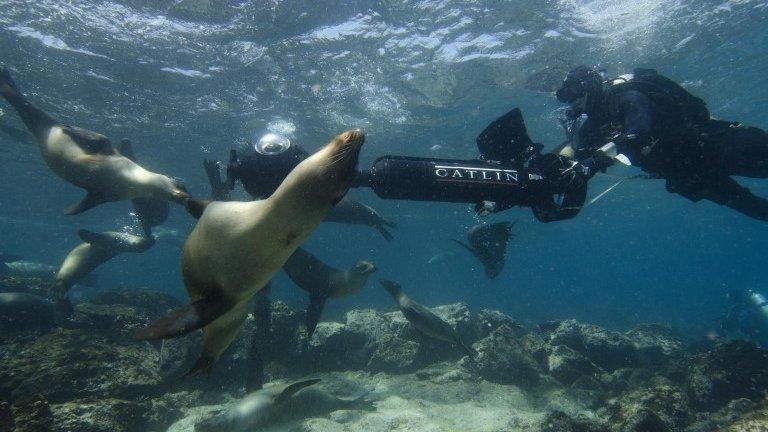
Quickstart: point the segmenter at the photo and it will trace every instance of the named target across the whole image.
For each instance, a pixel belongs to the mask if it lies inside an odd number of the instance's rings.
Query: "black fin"
[[[109,155],[114,154],[114,149],[108,138],[95,132],[75,126],[63,126],[62,131],[68,135],[82,150],[89,154],[100,154]]]
[[[302,389],[310,386],[316,384],[322,380],[319,379],[311,379],[307,380],[301,381],[288,385],[283,391],[277,398],[274,403],[277,405],[282,403]]]
[[[449,239],[452,241],[458,244],[468,250],[474,256],[476,253],[474,249],[467,244],[461,241],[454,239]]]
[[[212,369],[216,359],[212,356],[205,353],[201,353],[196,362],[191,369],[184,374],[183,377],[188,377],[198,374],[196,373],[204,372],[207,376],[211,376]]]
[[[484,159],[503,162],[510,162],[523,152],[527,148],[534,145],[527,133],[520,108],[515,108],[497,119],[487,126],[476,139],[476,143],[481,154]]]
[[[164,317],[152,323],[147,327],[136,331],[135,336],[136,340],[153,340],[171,338],[183,335],[206,326],[225,313],[230,309],[230,305],[222,300],[205,299],[205,298],[194,302],[182,308],[172,312]]]
[[[307,309],[305,323],[307,328],[308,336],[311,338],[321,317],[327,297],[315,293],[310,295],[310,302]]]
[[[206,208],[211,202],[207,200],[201,200],[189,198],[186,201],[185,207],[189,214],[196,219],[199,219],[202,215]]]
[[[65,215],[76,215],[84,212],[98,205],[102,204],[106,202],[103,198],[89,191],[86,196],[79,202],[69,207],[65,210]]]
[[[118,145],[117,149],[120,154],[132,161],[136,162],[135,154],[133,150],[131,141],[127,139],[122,139]]]
[[[375,227],[382,235],[387,241],[391,241],[393,238],[392,234],[387,231],[384,227],[384,226],[380,224],[375,226]]]

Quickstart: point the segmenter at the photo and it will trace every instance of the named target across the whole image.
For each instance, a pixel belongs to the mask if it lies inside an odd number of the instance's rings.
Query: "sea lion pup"
[[[491,279],[497,277],[503,269],[506,257],[506,252],[509,240],[512,237],[511,230],[515,223],[505,222],[488,225],[480,224],[475,226],[468,231],[467,238],[470,244],[466,244],[458,240],[452,240],[467,249],[480,261],[484,268],[486,276]]]
[[[360,202],[348,198],[341,201],[328,215],[326,221],[331,222],[360,225],[369,226],[378,230],[387,241],[391,241],[393,238],[392,234],[387,231],[386,228],[397,228],[397,224],[384,218],[375,210],[371,207]]]
[[[200,214],[198,222],[186,241],[182,251],[182,268],[183,278],[192,303],[153,323],[148,327],[137,332],[136,339],[147,340],[175,337],[203,328],[203,347],[200,357],[190,373],[202,370],[209,372],[214,362],[231,343],[245,320],[249,301],[264,287],[295,250],[322,221],[333,206],[342,199],[354,177],[360,149],[364,141],[364,134],[359,130],[350,130],[336,137],[327,145],[295,167],[271,196],[265,200],[245,202],[211,202],[207,204],[191,199],[187,208],[194,214]]]
[[[9,276],[48,279],[54,279],[60,267],[36,262],[27,261],[20,257],[13,255],[5,255],[0,252],[0,276]],[[95,288],[98,284],[96,274],[89,274],[78,282],[83,285]]]
[[[476,351],[471,347],[465,344],[451,325],[446,322],[427,308],[415,302],[404,294],[400,285],[390,280],[380,280],[380,284],[385,288],[393,298],[401,311],[410,324],[420,332],[429,337],[449,342],[457,345],[463,349],[466,354],[473,358],[477,355]]]
[[[376,271],[375,265],[369,261],[359,261],[347,271],[342,271],[327,265],[302,248],[298,248],[285,263],[283,268],[291,280],[300,288],[309,293],[310,303],[307,309],[306,324],[308,335],[311,337],[319,321],[327,298],[337,299],[349,296],[362,289],[371,274]]]
[[[195,432],[244,432],[256,430],[272,421],[278,413],[278,409],[295,394],[305,388],[318,383],[320,379],[311,379],[292,383],[272,384],[250,394],[234,404],[229,410],[196,424],[194,428]]]
[[[155,242],[154,238],[134,235],[121,232],[107,232],[97,233],[82,229],[78,231],[78,235],[84,242],[73,249],[65,258],[55,278],[55,285],[53,297],[62,308],[69,308],[66,296],[69,289],[77,282],[81,280],[99,266],[117,255],[128,252],[139,253],[148,250]]]
[[[181,184],[167,176],[148,171],[120,153],[105,136],[82,128],[63,124],[33,105],[22,95],[13,81],[8,69],[0,68],[0,93],[16,110],[27,127],[35,137],[44,160],[50,169],[61,178],[87,191],[86,198],[66,210],[66,214],[78,214],[102,203],[143,197],[150,197],[182,203],[186,202],[188,195]]]

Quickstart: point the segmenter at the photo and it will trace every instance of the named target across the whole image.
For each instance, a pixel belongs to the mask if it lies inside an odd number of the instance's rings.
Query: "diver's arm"
[[[638,91],[627,91],[616,95],[616,98],[611,105],[616,117],[621,119],[622,133],[613,139],[620,153],[631,154],[639,154],[650,142],[650,135],[652,123],[652,108],[650,100],[643,94]]]

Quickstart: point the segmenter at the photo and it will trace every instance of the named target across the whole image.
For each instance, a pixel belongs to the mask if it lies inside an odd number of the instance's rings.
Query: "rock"
[[[175,297],[162,293],[146,289],[123,289],[121,290],[112,290],[101,292],[89,300],[89,303],[99,305],[123,305],[135,307],[154,319],[156,317],[162,317],[170,311],[183,306],[184,302]]]
[[[658,431],[674,431],[681,430],[690,420],[690,411],[684,391],[661,377],[655,380],[645,381],[651,386],[632,391],[624,395],[610,405],[607,410],[611,413],[610,422],[614,425],[613,429],[617,431],[649,432]]]
[[[572,417],[561,411],[553,411],[544,418],[539,426],[538,432],[608,432],[608,428],[597,420],[589,419],[585,417]]]
[[[566,320],[559,323],[549,336],[549,344],[553,346],[558,345],[564,345],[581,354],[592,361],[596,365],[609,371],[624,367],[630,367],[638,364],[638,354],[637,349],[630,339],[620,333],[609,331],[594,325],[580,323],[574,320]]]
[[[313,370],[356,370],[364,368],[368,361],[367,356],[353,356],[348,353],[359,352],[364,348],[367,340],[363,334],[348,332],[344,324],[336,322],[319,322],[308,347],[308,358],[312,359]]]
[[[148,343],[129,340],[108,333],[89,330],[73,330],[58,329],[25,343],[12,353],[6,353],[0,360],[0,397],[17,400],[37,394],[42,394],[51,401],[57,403],[78,397],[96,396],[123,397],[136,397],[159,392],[161,380],[158,370],[158,352]]]
[[[754,343],[743,341],[733,341],[720,344],[695,359],[689,371],[687,381],[687,390],[692,403],[698,408],[710,411],[716,410],[724,406],[734,399],[744,398],[754,401],[760,400],[768,390],[768,352],[757,347]]]
[[[516,333],[520,337],[528,333],[528,331],[522,327],[522,325],[509,316],[497,310],[482,309],[473,319],[471,324],[476,338],[483,338],[487,336],[502,325],[506,325]]]
[[[48,298],[53,289],[54,286],[53,279],[32,277],[12,276],[7,276],[3,277],[0,277],[0,292],[22,292],[37,295],[43,297]]]
[[[729,432],[764,432],[768,431],[768,402],[764,401],[759,407],[751,412],[745,414],[740,418],[726,427],[717,429],[718,431]]]
[[[474,346],[478,353],[474,361],[468,361],[464,364],[472,368],[481,376],[490,381],[505,384],[512,384],[522,386],[531,386],[538,383],[541,371],[538,365],[529,353],[525,351],[514,330],[506,325],[502,325],[485,338],[477,342]]]
[[[593,376],[601,370],[588,359],[582,355],[568,347],[563,345],[556,345],[550,349],[547,358],[547,365],[549,373],[562,384],[569,385],[581,376]]]
[[[182,416],[178,408],[165,406],[166,411],[158,416],[157,412],[153,411],[150,403],[144,402],[143,403],[109,398],[94,400],[75,400],[62,404],[52,406],[55,422],[54,431],[105,432],[140,432],[150,430],[163,430],[169,426],[175,418]]]
[[[164,316],[169,312],[179,308],[183,305],[181,301],[169,295],[139,288],[138,290],[117,290],[102,292],[89,301],[76,305],[76,320],[86,322],[92,327],[101,331],[108,330],[118,332],[130,338],[137,329],[145,327],[151,322]]]
[[[434,313],[447,322],[455,329],[459,336],[466,343],[471,345],[477,338],[474,331],[470,312],[466,304],[460,302],[452,304],[439,306],[430,308]]]
[[[684,345],[681,337],[676,331],[668,327],[657,324],[644,324],[636,327],[626,332],[625,336],[633,342],[638,351],[640,362],[648,367],[657,367],[661,365],[671,356],[680,353]]]
[[[38,394],[22,400],[17,401],[12,408],[13,420],[15,424],[14,432],[48,432],[52,430],[54,422],[52,412],[47,400],[43,396]]]
[[[375,348],[365,369],[372,371],[395,372],[411,371],[424,364],[419,356],[420,344],[416,342],[395,337],[387,336],[383,338],[375,341]]]

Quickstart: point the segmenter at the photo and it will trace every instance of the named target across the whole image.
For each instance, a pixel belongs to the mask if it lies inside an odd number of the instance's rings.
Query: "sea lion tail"
[[[392,234],[390,233],[385,229],[383,224],[380,224],[375,226],[375,227],[382,235],[387,241],[391,241],[393,238]]]
[[[180,336],[201,328],[209,324],[222,315],[227,312],[230,308],[229,304],[221,300],[203,298],[172,312],[164,317],[152,323],[148,327],[137,330],[134,336],[137,340],[153,340],[171,338]]]
[[[280,394],[275,401],[276,404],[280,404],[284,402],[299,391],[303,389],[312,385],[316,384],[322,380],[319,379],[309,379],[290,384]]]

